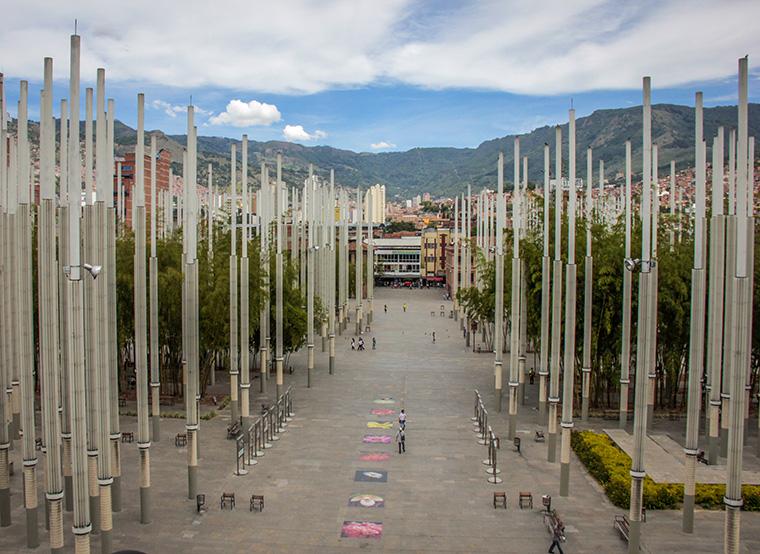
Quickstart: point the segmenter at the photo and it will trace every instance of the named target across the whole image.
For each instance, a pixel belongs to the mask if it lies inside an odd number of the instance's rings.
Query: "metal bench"
[[[536,430],[535,433],[534,441],[537,442],[545,442],[545,436],[543,431],[541,430]]]
[[[520,509],[533,509],[533,502],[532,493],[528,492],[519,492],[519,505]]]
[[[235,506],[235,493],[223,492],[221,496],[220,503],[220,507],[223,511],[225,508],[225,506],[228,506],[230,510],[233,510]]]
[[[118,402],[119,407],[125,407],[126,405],[126,397],[122,396],[120,396]]]
[[[500,505],[505,509],[507,509],[507,501],[506,492],[493,492],[493,507],[496,508]]]
[[[200,513],[206,510],[206,499],[205,494],[197,494],[196,497],[197,512]]]
[[[227,439],[231,439],[236,438],[240,430],[240,426],[239,422],[235,422],[227,426]]]
[[[513,439],[513,443],[517,452],[520,453],[521,451],[521,440],[518,436]]]
[[[134,441],[134,434],[135,433],[126,431],[121,433],[121,442],[124,443],[133,443]]]
[[[623,539],[627,542],[629,541],[630,528],[630,524],[627,516],[623,515],[615,515],[613,523],[614,528],[617,529]]]
[[[175,437],[175,446],[178,447],[183,447],[187,445],[187,434],[185,433],[178,433]]]
[[[252,495],[250,499],[250,507],[249,511],[255,511],[253,510],[263,511],[264,505],[264,495]]]

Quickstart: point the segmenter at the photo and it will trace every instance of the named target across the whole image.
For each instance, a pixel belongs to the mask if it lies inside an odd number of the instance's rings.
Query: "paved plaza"
[[[523,439],[520,454],[504,439],[497,455],[503,484],[489,485],[482,460],[487,457],[486,447],[477,444],[471,420],[475,388],[480,390],[489,411],[489,422],[498,436],[506,436],[506,414],[496,414],[492,388],[493,355],[466,350],[458,322],[448,318],[451,303],[443,301],[442,290],[401,290],[377,288],[372,330],[365,334],[366,352],[350,351],[353,321],[337,340],[336,374],[327,375],[327,357],[317,340],[317,363],[311,389],[306,389],[303,352],[290,357],[295,372],[285,378],[293,386],[295,418],[246,476],[235,476],[235,442],[226,440],[229,412],[201,425],[199,491],[207,496],[208,511],[197,515],[195,501],[187,499],[186,450],[175,447],[173,436],[184,429],[184,420],[163,419],[161,440],[151,446],[153,521],[149,526],[138,523],[137,445],[125,443],[122,458],[124,510],[114,516],[114,547],[154,553],[265,552],[322,553],[356,549],[396,552],[480,552],[541,553],[547,550],[551,540],[541,516],[541,494],[549,494],[566,524],[567,542],[562,546],[567,553],[624,553],[628,549],[612,526],[613,515],[624,511],[611,505],[595,482],[573,456],[570,498],[559,497],[559,465],[546,462],[546,444],[532,441],[538,418],[534,408],[521,407],[518,431]],[[691,537],[680,532],[680,511],[650,512],[642,534],[647,552],[721,552],[724,513],[697,510],[695,534]],[[20,471],[12,477],[13,526],[0,531],[0,552],[26,552]],[[760,550],[759,515],[745,513],[742,517],[743,553]],[[408,413],[406,453],[399,455],[395,441],[397,412],[403,407]],[[237,504],[234,510],[220,510],[219,499],[222,491],[235,492]],[[248,500],[253,493],[265,497],[264,512],[249,512]],[[492,492],[506,491],[508,510],[492,508]],[[533,493],[534,510],[518,509],[520,491]],[[123,430],[135,430],[136,418],[122,417]],[[536,387],[528,387],[528,406],[535,406]],[[252,403],[255,413],[265,400],[254,393]],[[46,551],[47,533],[42,530],[40,551]],[[19,448],[12,453],[16,468],[20,467]],[[93,552],[100,552],[98,536],[93,536]],[[590,422],[601,430],[610,422]],[[377,339],[377,350],[372,350],[372,337]],[[259,391],[256,379],[251,391]],[[67,549],[73,539],[68,532]],[[446,316],[439,316],[442,303]]]

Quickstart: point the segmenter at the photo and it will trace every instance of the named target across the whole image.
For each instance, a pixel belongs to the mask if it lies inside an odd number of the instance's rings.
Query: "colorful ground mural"
[[[386,461],[390,459],[390,455],[387,453],[367,453],[361,455],[359,459],[362,461],[370,461],[375,462]]]
[[[361,521],[344,521],[341,532],[341,537],[346,538],[371,538],[378,539],[382,537],[383,526],[382,522]]]
[[[357,470],[355,473],[355,481],[360,482],[380,482],[385,483],[388,479],[388,475],[387,471],[375,470]]]
[[[365,435],[363,438],[363,442],[369,444],[390,444],[392,440],[390,436],[384,435]]]
[[[371,414],[377,416],[384,416],[393,415],[397,412],[394,409],[382,408],[378,409],[373,409],[371,410]]]
[[[384,498],[376,495],[366,494],[358,494],[360,495],[355,495],[349,498],[348,505],[349,507],[384,508]]]
[[[389,422],[381,422],[371,421],[367,423],[367,427],[373,429],[383,429],[387,430],[393,428],[393,423]]]

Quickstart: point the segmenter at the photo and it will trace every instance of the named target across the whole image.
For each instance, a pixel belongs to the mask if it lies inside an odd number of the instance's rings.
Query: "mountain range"
[[[428,191],[434,197],[455,195],[466,190],[469,183],[476,191],[483,187],[495,188],[497,172],[496,162],[499,151],[505,154],[505,178],[511,185],[515,134],[484,141],[475,148],[414,148],[403,152],[361,153],[325,146],[309,146],[281,141],[260,142],[249,140],[249,183],[258,187],[259,165],[264,161],[272,167],[279,152],[283,158],[283,178],[286,183],[301,185],[311,163],[319,176],[328,177],[330,169],[335,169],[336,184],[354,187],[385,183],[389,199],[395,196],[406,198]],[[576,120],[576,173],[579,178],[586,175],[586,148],[593,148],[594,171],[598,176],[598,160],[604,160],[606,178],[613,181],[621,179],[625,164],[625,140],[632,140],[633,174],[641,173],[642,145],[641,106],[627,108],[598,110]],[[694,164],[694,109],[687,106],[658,103],[652,107],[652,139],[658,147],[660,171],[669,171],[670,160],[675,160],[677,170]],[[209,163],[213,168],[214,183],[225,189],[229,184],[231,145],[237,144],[239,176],[241,141],[225,137],[198,136],[198,181],[205,184]],[[555,126],[544,126],[519,136],[521,156],[527,156],[529,182],[543,181],[544,144],[548,143],[554,157]],[[713,137],[720,126],[724,126],[727,143],[729,130],[736,127],[737,111],[735,106],[704,108],[704,134],[709,152]],[[167,148],[172,154],[174,172],[181,173],[182,152],[186,142],[186,135],[167,135],[157,130],[146,132],[146,142],[151,132],[157,133],[158,148]],[[116,120],[114,138],[117,155],[133,150],[136,141],[136,130]],[[749,104],[749,136],[760,136],[760,104]],[[567,122],[561,125],[563,144],[563,173],[567,175]],[[38,133],[37,125],[29,125],[33,143]],[[554,172],[554,159],[550,164]]]

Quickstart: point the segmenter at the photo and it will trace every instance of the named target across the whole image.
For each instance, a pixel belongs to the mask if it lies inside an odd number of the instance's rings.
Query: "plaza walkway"
[[[506,414],[496,414],[492,391],[493,355],[466,350],[458,323],[448,317],[451,303],[442,301],[442,289],[415,291],[377,288],[372,330],[364,335],[367,351],[350,351],[353,321],[337,342],[336,374],[327,375],[327,358],[317,340],[317,365],[310,390],[306,388],[303,354],[295,354],[289,362],[297,371],[285,377],[294,388],[295,416],[285,431],[246,476],[235,476],[234,442],[224,439],[229,413],[202,424],[199,492],[207,495],[208,511],[198,516],[194,501],[186,498],[186,451],[174,446],[173,435],[183,430],[183,419],[163,419],[162,440],[151,445],[153,524],[145,526],[138,524],[137,447],[126,444],[123,456],[123,512],[114,515],[114,546],[158,553],[262,552],[327,553],[350,549],[398,552],[503,552],[527,554],[546,552],[551,540],[540,515],[541,494],[549,494],[566,524],[567,541],[562,547],[569,553],[622,553],[628,550],[612,527],[613,515],[623,511],[611,505],[574,457],[571,469],[571,497],[559,498],[559,465],[546,463],[546,445],[531,440],[538,420],[534,409],[521,406],[518,430],[523,441],[520,455],[505,439],[498,454],[503,484],[489,485],[482,460],[487,457],[486,447],[477,444],[471,421],[474,388],[480,389],[490,413],[489,422],[498,436],[506,435]],[[696,542],[680,532],[680,512],[650,512],[644,542],[649,552],[717,552],[721,550],[723,513],[698,511]],[[14,525],[0,531],[0,552],[24,552],[24,517],[20,497],[19,472],[13,478]],[[756,515],[743,515],[744,551],[756,551],[760,546]],[[408,411],[406,453],[399,456],[395,442],[397,412],[403,407]],[[219,509],[221,491],[236,492],[237,507],[232,511]],[[516,503],[520,490],[533,493],[534,510],[520,510]],[[253,493],[265,496],[265,511],[249,513],[248,500]],[[492,492],[507,491],[508,510],[492,508]],[[123,430],[134,430],[135,418],[123,417]],[[528,387],[529,406],[535,405],[535,387]],[[253,407],[267,401],[253,394]],[[99,551],[98,538],[93,536],[93,552]],[[377,339],[377,350],[372,351],[372,337]],[[41,532],[42,550],[48,534]],[[259,391],[256,379],[251,391]],[[18,467],[18,449],[13,453]]]

